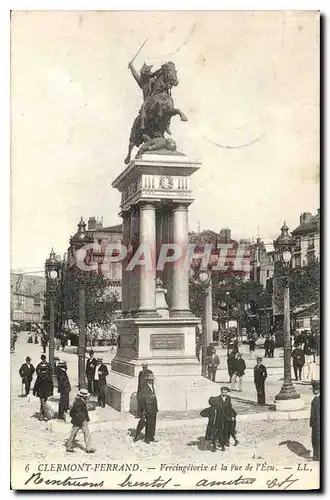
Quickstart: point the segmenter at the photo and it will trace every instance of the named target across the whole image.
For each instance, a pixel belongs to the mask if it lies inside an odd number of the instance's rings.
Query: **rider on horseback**
[[[165,132],[170,135],[170,122],[172,117],[176,115],[180,116],[181,121],[187,121],[185,114],[179,109],[174,107],[173,99],[171,95],[171,88],[178,85],[178,78],[174,62],[168,62],[162,65],[161,68],[154,72],[151,71],[152,67],[144,64],[139,74],[135,69],[131,61],[128,66],[142,91],[144,100],[138,115],[135,119],[131,131],[127,156],[124,160],[125,164],[129,164],[132,151],[135,145],[137,147],[144,143],[148,143],[147,147],[143,150],[151,150],[162,149],[175,150],[175,142],[166,142],[164,135]]]
[[[152,66],[148,66],[145,62],[140,71],[140,76],[134,67],[131,61],[128,66],[131,71],[134,78],[143,92],[143,103],[139,112],[141,119],[141,130],[145,130],[145,122],[146,118],[145,103],[148,97],[151,96],[153,89],[153,85],[155,81],[155,76],[151,73]]]

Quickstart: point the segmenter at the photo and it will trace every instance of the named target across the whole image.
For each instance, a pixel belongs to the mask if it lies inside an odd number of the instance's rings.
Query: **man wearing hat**
[[[30,357],[26,357],[26,362],[20,367],[19,372],[20,377],[21,375],[22,382],[25,386],[25,390],[26,396],[28,396],[30,391],[30,388],[34,372],[35,372],[35,368],[34,367],[31,363],[31,359]]]
[[[268,376],[266,367],[262,364],[262,359],[261,357],[257,357],[257,363],[254,368],[254,381],[257,393],[257,400],[259,405],[264,406],[265,404],[265,381],[267,377]]]
[[[147,375],[153,375],[152,371],[148,369],[148,363],[144,361],[143,363],[142,361],[142,369],[139,373],[138,378],[137,399],[138,411],[139,416],[141,416],[141,407],[140,402],[141,392],[143,387],[146,382],[146,379]]]
[[[95,393],[98,398],[98,406],[105,407],[105,398],[106,382],[106,378],[109,373],[107,366],[103,362],[103,358],[99,357],[97,360],[97,364],[95,369],[94,380],[94,385]]]
[[[242,392],[243,388],[243,377],[245,373],[246,368],[246,364],[243,358],[241,353],[237,353],[236,356],[234,366],[234,373],[232,374],[231,381],[231,390],[235,390],[237,376],[239,380],[239,385],[238,392]]]
[[[293,367],[296,381],[301,380],[302,372],[303,367],[305,363],[305,355],[303,350],[301,344],[298,343],[296,347],[292,350],[291,355],[293,359]]]
[[[52,382],[49,376],[48,367],[46,366],[41,366],[39,372],[39,374],[36,380],[33,390],[33,395],[40,398],[40,406],[39,419],[40,421],[45,420],[50,420],[51,416],[47,407],[47,400],[52,393],[53,388],[52,387]]]
[[[215,348],[211,355],[208,355],[206,359],[206,363],[208,376],[208,379],[213,381],[214,382],[215,382],[216,374],[220,361],[219,357],[216,353]]]
[[[66,413],[69,408],[69,394],[71,390],[71,385],[67,373],[67,365],[65,361],[59,361],[57,366],[58,370],[57,374],[58,376],[58,391],[60,394],[60,398],[58,410],[58,419],[65,420],[64,413]]]
[[[87,380],[88,384],[88,391],[91,395],[94,394],[94,382],[95,370],[97,365],[97,361],[95,357],[94,356],[94,351],[90,349],[89,356],[90,356],[88,360],[87,360],[85,373],[86,373]]]
[[[41,368],[47,367],[48,372],[50,373],[50,366],[48,362],[45,354],[42,354],[41,356],[41,360],[36,367],[36,373],[38,377]]]
[[[220,390],[220,396],[215,398],[215,404],[217,408],[218,412],[218,417],[219,441],[222,452],[225,450],[225,446],[229,446],[229,438],[230,424],[233,419],[233,411],[231,399],[229,395],[230,390],[227,386],[222,386]]]
[[[148,445],[151,441],[155,441],[154,436],[155,436],[156,420],[158,409],[157,400],[154,388],[154,376],[152,373],[148,373],[145,379],[145,383],[142,388],[140,395],[140,406],[142,414],[141,421],[145,421],[145,441]],[[139,430],[140,421],[139,421],[137,430],[134,441],[136,441],[139,433],[142,428]]]
[[[313,450],[313,455],[312,459],[316,461],[320,460],[320,381],[313,381],[313,391],[314,397],[311,404],[310,419],[310,426],[312,429],[312,433],[311,438]]]
[[[201,412],[201,416],[208,416],[209,420],[206,431],[205,440],[208,441],[212,441],[212,451],[216,452],[216,441],[218,440],[222,451],[225,451],[225,446],[229,446],[229,442],[230,434],[232,434],[235,440],[235,445],[237,442],[235,429],[231,429],[231,425],[235,423],[235,417],[236,413],[232,407],[231,399],[228,393],[230,388],[223,386],[218,397],[211,397],[209,400],[210,407],[205,409]]]
[[[85,452],[90,453],[96,452],[92,444],[90,431],[88,426],[89,418],[86,402],[89,396],[90,395],[86,389],[81,389],[78,393],[76,397],[70,412],[71,420],[72,425],[73,425],[70,436],[67,442],[67,452],[74,452],[73,444],[76,437],[79,431],[81,429],[84,435],[85,445]]]

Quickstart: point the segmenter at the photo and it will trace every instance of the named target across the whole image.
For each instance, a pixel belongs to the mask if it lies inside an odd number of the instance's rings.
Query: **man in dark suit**
[[[270,340],[268,336],[265,339],[264,345],[265,353],[265,358],[268,357],[270,357]]]
[[[141,416],[141,405],[140,401],[141,397],[141,393],[142,389],[146,382],[146,377],[149,375],[153,375],[152,371],[148,369],[148,363],[146,362],[142,362],[142,369],[139,373],[138,378],[137,397],[138,415]]]
[[[47,332],[44,332],[42,333],[41,342],[43,350],[43,354],[44,352],[45,354],[46,350],[48,343],[48,337],[46,333]]]
[[[298,344],[293,350],[291,354],[291,356],[293,359],[293,367],[296,381],[301,380],[302,374],[302,370],[305,363],[305,355],[303,350],[301,344]]]
[[[217,369],[220,363],[220,360],[218,356],[215,352],[215,349],[212,354],[208,356],[207,357],[206,362],[208,373],[208,379],[213,381],[214,383],[215,381]]]
[[[40,370],[46,367],[47,367],[48,372],[50,373],[50,366],[46,359],[46,355],[42,354],[41,356],[41,360],[36,367],[36,372],[37,376],[39,376]]]
[[[142,415],[141,420],[144,419],[146,428],[145,433],[145,441],[148,445],[151,441],[155,441],[154,436],[155,436],[156,420],[158,409],[157,400],[154,388],[154,375],[149,373],[146,377],[146,382],[143,387],[141,391],[141,407]],[[140,421],[139,421],[137,430],[134,441],[136,441],[138,437],[138,433]]]
[[[313,460],[318,461],[320,460],[320,385],[318,381],[314,381],[313,386],[313,392],[315,396],[312,401],[311,405],[310,418],[310,426],[312,429],[312,433],[311,437],[313,450]]]
[[[68,412],[69,406],[69,396],[71,389],[70,382],[67,373],[67,366],[65,361],[60,361],[57,366],[58,366],[58,391],[60,394],[60,398],[58,410],[58,419],[65,420],[64,413]]]
[[[267,377],[267,372],[266,368],[262,363],[262,359],[261,357],[257,357],[257,364],[254,368],[254,381],[257,393],[257,397],[258,403],[259,405],[264,406],[265,404],[265,381]]]
[[[236,360],[235,353],[233,352],[229,352],[227,355],[227,366],[229,378],[229,382],[231,382],[232,377],[235,371],[236,365]]]
[[[236,355],[234,368],[234,372],[231,379],[231,390],[235,390],[237,376],[239,380],[239,385],[238,392],[242,392],[243,388],[243,377],[245,373],[246,368],[246,364],[243,358],[241,353],[237,353]]]
[[[80,429],[83,432],[85,441],[85,451],[88,453],[94,453],[95,449],[92,444],[91,435],[88,424],[89,420],[90,421],[86,404],[89,394],[86,389],[81,389],[78,393],[76,398],[72,406],[70,413],[72,426],[72,430],[69,438],[67,444],[67,452],[74,452],[74,441]]]
[[[44,366],[40,368],[39,374],[34,385],[33,390],[33,395],[39,397],[40,401],[40,410],[38,419],[41,421],[46,420],[44,421],[50,420],[51,416],[47,407],[47,400],[52,392],[52,383],[47,367]]]
[[[216,407],[216,412],[215,425],[217,432],[213,434],[214,438],[212,445],[213,445],[212,451],[216,451],[215,444],[216,437],[218,438],[221,450],[225,452],[225,446],[229,446],[229,441],[230,427],[231,423],[234,419],[233,409],[230,396],[228,394],[230,390],[227,386],[223,386],[220,391],[220,395],[213,399],[212,406]]]
[[[31,359],[30,357],[26,357],[26,362],[20,367],[19,372],[20,377],[21,375],[22,382],[25,386],[26,397],[27,395],[28,397],[30,390],[30,388],[34,372],[35,372],[35,368],[34,367],[31,363]]]
[[[94,376],[94,381],[95,393],[98,398],[98,406],[105,407],[105,400],[106,382],[106,378],[109,374],[107,366],[103,362],[103,358],[97,358],[97,363]]]
[[[87,360],[86,367],[85,371],[87,379],[88,389],[89,394],[93,395],[95,391],[94,388],[94,381],[95,369],[97,365],[97,361],[95,357],[94,356],[94,351],[90,350],[89,354],[90,358]]]
[[[270,357],[273,358],[274,358],[275,345],[276,343],[275,335],[271,335],[270,339],[269,340],[269,349]]]

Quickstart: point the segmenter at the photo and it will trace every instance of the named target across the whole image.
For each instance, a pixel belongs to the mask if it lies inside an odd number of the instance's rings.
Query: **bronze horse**
[[[138,116],[135,119],[131,131],[127,156],[124,161],[126,165],[130,162],[132,150],[134,146],[138,147],[145,142],[145,137],[152,139],[159,137],[164,137],[165,132],[171,135],[170,128],[170,122],[172,117],[176,115],[180,116],[181,121],[187,121],[187,118],[181,110],[174,107],[174,103],[171,94],[171,89],[179,83],[176,69],[173,62],[167,62],[161,66],[161,68],[150,75],[151,81],[151,92],[144,102]],[[140,119],[143,112],[143,120]]]

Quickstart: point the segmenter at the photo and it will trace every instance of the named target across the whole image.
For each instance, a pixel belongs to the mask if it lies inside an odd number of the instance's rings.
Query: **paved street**
[[[117,459],[135,461],[146,460],[153,464],[160,463],[166,459],[176,460],[187,459],[192,463],[213,455],[210,451],[204,449],[204,436],[207,420],[200,418],[197,412],[183,414],[168,412],[159,415],[157,437],[158,442],[148,446],[142,440],[133,445],[132,436],[137,421],[130,415],[123,415],[108,407],[104,409],[99,408],[94,412],[93,421],[96,416],[100,423],[92,424],[93,437],[97,450],[97,456],[105,460]],[[39,407],[39,400],[32,396],[28,398],[20,397],[20,380],[17,370],[27,355],[31,356],[34,366],[38,363],[42,351],[41,346],[27,344],[25,334],[21,333],[16,345],[16,352],[11,354],[12,384],[12,456],[17,460],[28,460],[32,457],[39,460],[75,460],[79,457],[86,462],[93,459],[84,453],[82,447],[83,441],[82,436],[78,437],[79,445],[73,458],[67,455],[64,444],[72,426],[55,421],[47,422],[39,422],[36,417]],[[309,423],[307,419],[282,421],[255,420],[256,412],[268,411],[268,409],[259,409],[248,403],[234,401],[233,404],[239,413],[238,432],[239,446],[229,448],[225,453],[226,459],[231,460],[235,457],[243,461],[264,459],[270,462],[285,464],[299,463],[303,458],[308,456],[311,448]],[[74,372],[77,362],[76,355],[64,352],[59,355],[68,361],[68,369],[72,384],[72,398],[76,392]],[[275,390],[279,391],[280,383],[273,383]],[[311,389],[306,387],[305,393]]]

